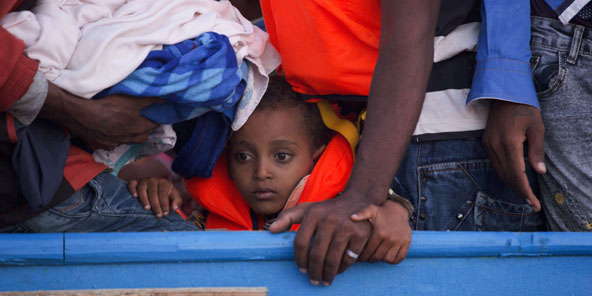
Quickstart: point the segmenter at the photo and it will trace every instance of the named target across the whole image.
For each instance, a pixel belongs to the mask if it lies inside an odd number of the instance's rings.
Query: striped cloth
[[[238,66],[235,53],[227,37],[213,32],[200,34],[197,38],[188,40],[172,45],[164,46],[162,50],[151,51],[144,62],[133,72],[121,82],[101,92],[96,96],[101,97],[112,94],[125,94],[142,97],[159,97],[165,100],[165,103],[152,105],[141,111],[144,116],[158,123],[170,124],[197,117],[211,110],[223,113],[232,121],[234,114],[234,108],[241,96],[246,84],[246,79]]]
[[[184,166],[172,166],[184,168],[176,173],[185,177],[210,175],[214,165],[221,152],[228,135],[229,127],[234,117],[235,108],[245,89],[247,76],[247,65],[245,61],[239,68],[234,50],[226,36],[212,32],[206,32],[193,39],[187,40],[176,44],[164,46],[162,50],[151,51],[144,62],[133,72],[121,82],[99,93],[95,98],[98,98],[113,94],[123,94],[141,97],[159,97],[165,100],[165,103],[154,104],[142,110],[142,115],[158,123],[171,124],[199,117],[212,110],[221,116],[205,116],[197,119],[196,129],[202,129],[208,131],[203,133],[192,132],[191,138],[199,135],[203,138],[188,141],[193,147],[183,147],[184,153],[179,154],[175,162]],[[154,147],[155,142],[138,145]],[[155,151],[151,154],[156,154],[164,151]],[[218,147],[213,152],[211,147]]]

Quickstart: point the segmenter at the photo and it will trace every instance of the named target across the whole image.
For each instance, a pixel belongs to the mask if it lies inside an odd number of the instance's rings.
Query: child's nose
[[[262,180],[268,179],[272,178],[272,173],[269,164],[266,160],[262,159],[258,161],[257,166],[254,177],[257,179]]]

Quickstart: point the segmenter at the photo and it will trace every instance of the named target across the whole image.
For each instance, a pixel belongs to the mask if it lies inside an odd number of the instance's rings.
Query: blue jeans
[[[416,210],[410,221],[413,230],[455,230],[478,231],[542,231],[546,229],[543,213],[534,213],[530,206],[526,205],[525,200],[513,192],[498,176],[491,166],[481,143],[481,139],[468,139],[464,140],[434,141],[410,144],[392,186],[394,191],[411,201]],[[536,195],[538,193],[534,171],[528,165],[527,172]]]
[[[124,181],[107,173],[102,173],[90,181],[87,185],[67,199],[54,207],[22,223],[1,229],[0,232],[110,232],[119,231],[124,232],[147,231],[195,231],[199,230],[194,224],[186,222],[174,211],[158,220],[151,211],[144,210],[139,201],[131,196]]]
[[[532,53],[531,64],[545,128],[545,153],[547,173],[539,178],[543,205],[550,230],[557,231],[592,231],[592,29],[577,25],[563,25],[558,21],[533,16],[531,45]]]

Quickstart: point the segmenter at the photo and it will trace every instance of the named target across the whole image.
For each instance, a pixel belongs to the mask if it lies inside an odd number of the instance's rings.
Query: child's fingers
[[[368,220],[374,227],[374,222],[379,210],[379,207],[375,205],[371,204],[370,205],[358,212],[351,215],[351,220],[356,222]]]
[[[136,180],[132,180],[128,182],[128,189],[131,195],[136,198],[138,197],[137,189],[138,181]]]
[[[162,217],[162,212],[159,198],[158,193],[158,182],[155,182],[155,180],[151,179],[148,185],[148,196],[152,210],[156,217],[158,218]]]
[[[182,198],[178,190],[177,190],[173,187],[169,196],[169,197],[171,201],[171,206],[174,211],[175,211],[181,207],[183,202]]]
[[[147,192],[147,183],[143,182],[140,181],[136,188],[137,188],[138,199],[139,199],[141,203],[145,210],[150,210],[151,208]]]
[[[157,180],[158,186],[158,196],[160,204],[162,211],[165,216],[169,214],[169,198],[173,186],[168,180],[162,179]]]

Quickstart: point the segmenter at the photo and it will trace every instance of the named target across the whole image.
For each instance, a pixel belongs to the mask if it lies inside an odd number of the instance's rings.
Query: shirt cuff
[[[34,77],[33,83],[30,86],[26,93],[7,110],[8,112],[25,125],[28,125],[32,123],[39,113],[45,102],[48,90],[48,83],[42,72],[37,72]]]
[[[480,99],[494,99],[530,105],[540,109],[532,77],[530,66],[527,62],[518,60],[498,58],[489,58],[489,59],[478,61],[473,78],[472,87],[467,99],[467,104]]]

